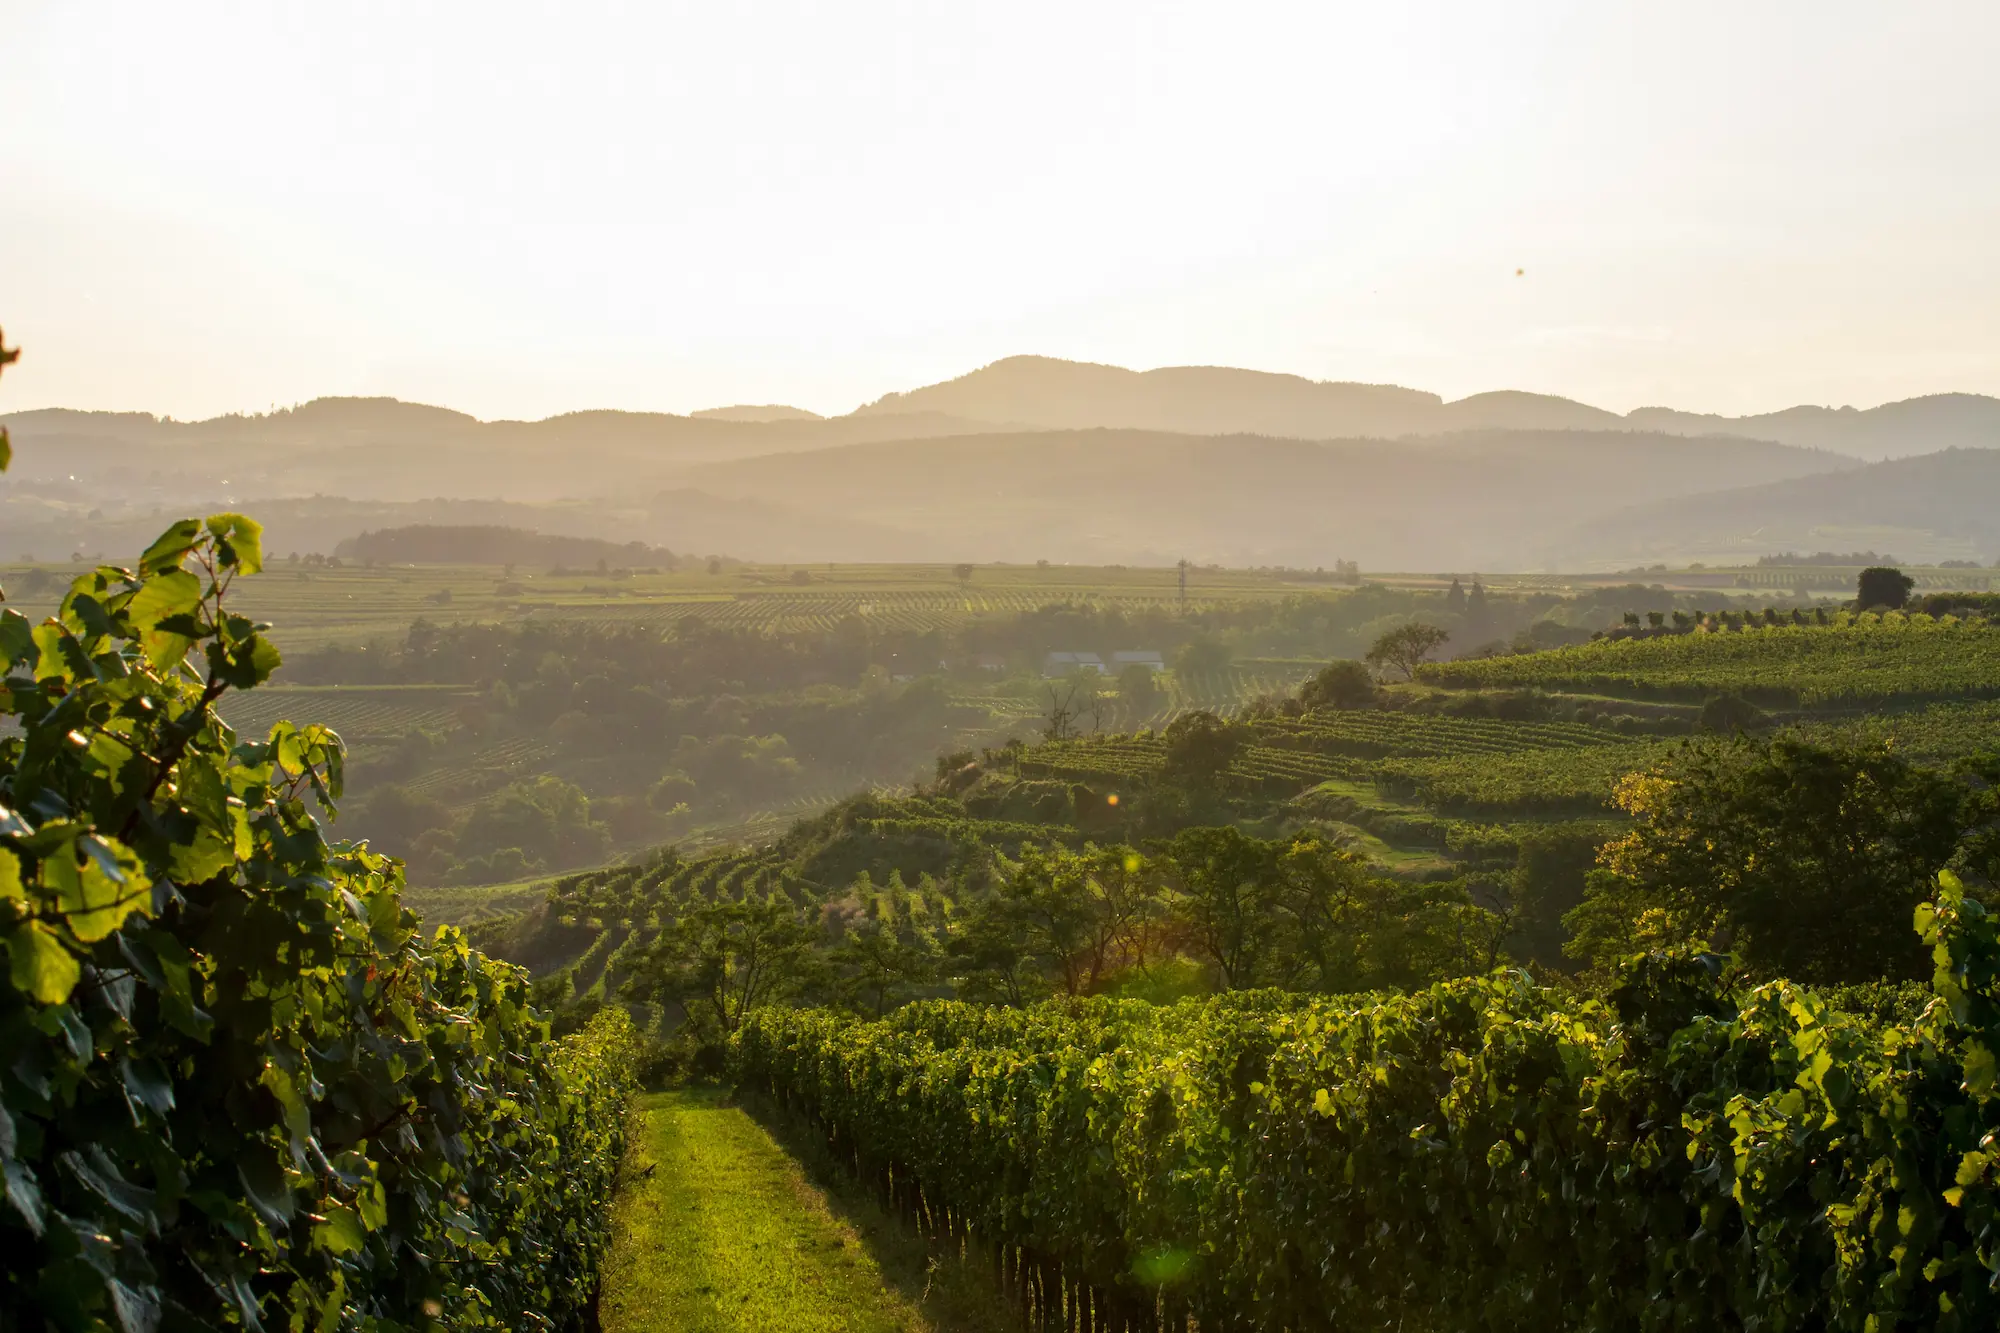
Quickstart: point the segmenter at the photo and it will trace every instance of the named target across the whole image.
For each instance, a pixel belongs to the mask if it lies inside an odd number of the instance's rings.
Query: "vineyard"
[[[1945,617],[1868,614],[1829,625],[1774,625],[1599,641],[1535,654],[1425,665],[1418,674],[1428,683],[1458,688],[1525,687],[1647,697],[1698,699],[1715,692],[1735,692],[1770,702],[1803,706],[1864,704],[1892,700],[1978,697],[2000,692],[2000,627]]]
[[[1664,744],[1588,724],[1519,722],[1388,711],[1318,712],[1299,718],[1258,718],[1248,725],[1250,741],[1234,755],[1223,779],[1237,790],[1285,797],[1326,782],[1367,783],[1394,800],[1415,801],[1444,814],[1526,818],[1604,811],[1613,785],[1626,774],[1646,766]],[[1137,788],[1163,777],[1167,744],[1159,734],[1096,736],[1035,746],[1023,754],[1019,769],[1025,774],[1116,788]]]
[[[399,736],[413,729],[450,726],[460,709],[478,697],[455,686],[338,687],[271,688],[225,699],[220,708],[226,720],[241,731],[263,733],[282,720],[302,724],[310,721],[333,728],[350,742],[366,738]]]
[[[1148,1330],[1356,1328],[1988,1328],[2000,1314],[2000,1175],[1991,1134],[2000,950],[1992,921],[1948,882],[1920,922],[1938,955],[1937,1002],[1906,1023],[1846,1012],[1784,981],[1732,994],[1692,955],[1639,962],[1607,1004],[1533,986],[1521,972],[1454,982],[1404,996],[1307,997],[1255,991],[1164,1006],[1098,1000],[1011,1011],[945,1002],[909,1006],[882,1022],[774,1008],[755,1013],[735,1042],[736,1076],[800,1116],[917,1226],[948,1242],[976,1239],[992,1249],[1016,1298],[1040,1327]]]

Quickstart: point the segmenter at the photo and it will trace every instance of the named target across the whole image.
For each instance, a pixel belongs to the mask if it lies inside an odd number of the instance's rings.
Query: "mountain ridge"
[[[1451,400],[1423,390],[1218,366],[1183,366],[1141,370],[1025,354],[1008,357],[945,381],[883,395],[845,415],[826,417],[780,405],[709,408],[688,415],[589,408],[535,420],[482,420],[452,409],[382,397],[326,397],[264,415],[233,414],[190,423],[138,413],[49,408],[0,416],[21,437],[107,438],[130,442],[350,443],[375,434],[402,440],[484,437],[526,447],[552,440],[571,450],[596,446],[643,449],[649,461],[698,461],[849,444],[875,438],[907,438],[1044,429],[1130,428],[1200,436],[1251,434],[1307,440],[1426,437],[1476,430],[1623,430],[1691,437],[1737,437],[1826,450],[1868,460],[1919,455],[1944,449],[2000,447],[2000,398],[1951,391],[1860,408],[1805,405],[1738,417],[1652,405],[1621,414],[1560,396],[1504,388]]]
[[[979,420],[1010,420],[1054,430],[1122,426],[1200,434],[1263,433],[1310,439],[1441,434],[1478,429],[1631,430],[1697,437],[1732,436],[1826,449],[1864,459],[1917,455],[1951,447],[2000,447],[2000,398],[1964,393],[1940,393],[1858,409],[1804,405],[1740,418],[1644,406],[1623,415],[1563,397],[1517,390],[1490,391],[1455,400],[1398,386],[1310,380],[1301,376],[1224,367],[1186,366],[1137,371],[1115,366],[1017,355],[936,384],[884,396],[856,410],[855,416],[889,417],[920,409]]]

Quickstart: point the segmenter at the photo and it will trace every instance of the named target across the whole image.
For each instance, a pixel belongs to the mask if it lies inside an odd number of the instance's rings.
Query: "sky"
[[[1428,389],[1452,397],[1504,387],[1558,393],[1617,410],[1653,404],[1730,413],[2000,388],[2000,7],[1989,0],[1425,3],[913,0],[323,4],[0,0],[0,329],[26,352],[0,383],[0,412],[59,405],[199,417],[345,394],[386,394],[500,418],[596,407],[680,411],[733,403],[790,403],[831,414],[1019,352],[1129,365],[1221,364]]]

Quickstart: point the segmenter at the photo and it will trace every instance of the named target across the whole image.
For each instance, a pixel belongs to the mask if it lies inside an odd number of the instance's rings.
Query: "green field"
[[[851,616],[886,627],[925,630],[1072,601],[1134,610],[1208,607],[1227,602],[1276,599],[1329,585],[1269,572],[1191,570],[1186,601],[1181,601],[1177,570],[1114,567],[982,565],[964,582],[946,565],[729,566],[723,571],[554,571],[442,565],[294,567],[275,559],[260,576],[242,582],[233,599],[239,611],[273,623],[280,645],[293,650],[397,636],[420,616],[435,621],[548,619],[669,625],[688,617],[776,633],[825,628]],[[23,611],[46,612],[56,601],[52,591],[25,599]],[[61,580],[80,572],[73,566],[36,566]],[[18,581],[28,567],[0,567],[0,579]]]

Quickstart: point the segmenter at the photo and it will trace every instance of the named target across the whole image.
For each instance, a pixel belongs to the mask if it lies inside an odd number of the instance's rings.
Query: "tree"
[[[1571,966],[1562,950],[1567,937],[1563,919],[1584,900],[1588,875],[1596,867],[1599,849],[1609,836],[1602,824],[1577,823],[1526,826],[1518,837],[1515,865],[1508,884],[1513,912],[1513,945],[1526,959],[1546,966],[1562,968]]]
[[[625,989],[633,999],[681,1004],[698,1033],[711,1037],[733,1033],[752,1009],[798,994],[812,978],[816,929],[787,899],[775,898],[768,902],[742,901],[702,902],[692,907],[659,934],[642,957]]]
[[[974,573],[974,565],[968,562],[955,564],[953,572],[958,581],[962,584],[969,583]]]
[[[450,828],[453,822],[450,808],[433,797],[414,793],[402,785],[393,783],[378,788],[356,806],[358,829],[366,836],[406,859],[419,838],[432,830]]]
[[[1271,845],[1249,836],[1233,826],[1184,829],[1170,844],[1165,860],[1175,891],[1173,909],[1199,955],[1213,966],[1223,989],[1246,989],[1260,984],[1265,978],[1268,959],[1278,942],[1277,922],[1279,881]]]
[[[1227,770],[1241,745],[1240,732],[1210,710],[1195,710],[1176,718],[1165,731],[1165,772],[1201,783],[1212,782]]]
[[[1695,942],[1735,953],[1755,975],[1819,984],[1915,977],[1929,969],[1927,954],[1910,928],[1911,914],[1960,847],[1962,788],[1948,775],[1912,766],[1882,746],[1822,747],[1787,738],[1764,741],[1738,738],[1691,744],[1652,768],[1623,780],[1615,800],[1636,822],[1632,832],[1605,845],[1582,904],[1565,918],[1574,936],[1565,950],[1604,969],[1629,953],[1672,943]]]
[[[1155,706],[1159,696],[1159,689],[1154,670],[1146,665],[1134,663],[1123,668],[1118,677],[1119,696],[1127,703],[1134,717],[1141,717]]]
[[[1467,603],[1467,595],[1459,579],[1453,577],[1446,597],[1446,608],[1449,613],[1460,614],[1465,611]]]
[[[1874,566],[1862,570],[1857,581],[1857,609],[1864,610],[1880,607],[1894,609],[1904,608],[1915,581],[1897,568],[1889,566]]]
[[[11,462],[11,446],[8,434],[4,426],[0,426],[0,470],[5,470]],[[5,367],[17,361],[19,357],[19,349],[9,349],[5,346],[4,332],[0,330],[0,371],[4,371]]]
[[[962,928],[954,931],[947,946],[947,956],[962,970],[955,984],[960,997],[968,1000],[1019,1006],[1048,993],[1046,979],[1036,964],[1025,923],[1016,909],[998,893],[976,902]]]
[[[1043,959],[1057,984],[1066,995],[1094,993],[1125,955],[1133,952],[1134,933],[1159,898],[1153,877],[1142,858],[1129,847],[1089,848],[1082,852],[1024,846],[1020,862],[1003,881],[998,900],[1019,924],[1026,951]]]
[[[1349,658],[1331,662],[1302,686],[1299,695],[1300,703],[1308,710],[1320,708],[1349,709],[1363,708],[1373,704],[1377,695],[1377,685],[1372,675],[1363,663]]]
[[[534,779],[517,782],[483,799],[469,812],[458,834],[458,844],[488,853],[501,849],[520,849],[527,863],[562,869],[601,860],[609,849],[609,828],[592,816],[590,800],[579,787],[547,774]]]
[[[1043,715],[1043,737],[1050,741],[1062,741],[1075,738],[1080,732],[1080,719],[1085,714],[1098,715],[1101,705],[1097,693],[1095,676],[1079,673],[1045,687],[1047,702]]]
[[[1402,672],[1405,679],[1413,679],[1415,669],[1448,640],[1449,634],[1442,629],[1420,621],[1413,621],[1382,633],[1366,655],[1365,662],[1378,669],[1393,668]]]
[[[1211,635],[1203,634],[1190,640],[1179,649],[1174,658],[1174,671],[1183,676],[1218,674],[1228,669],[1232,658],[1231,648]]]

